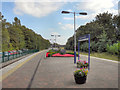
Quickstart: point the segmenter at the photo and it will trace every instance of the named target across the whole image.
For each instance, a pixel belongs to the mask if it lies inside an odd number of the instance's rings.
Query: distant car
[[[18,53],[14,50],[12,50],[13,54],[17,54]]]
[[[11,55],[14,53],[12,51],[8,51],[10,54]]]
[[[7,56],[11,54],[8,52],[4,52],[4,56]]]

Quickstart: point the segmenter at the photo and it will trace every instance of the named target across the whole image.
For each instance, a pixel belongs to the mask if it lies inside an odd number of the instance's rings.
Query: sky
[[[7,21],[12,23],[14,21],[14,17],[19,17],[17,18],[21,20],[21,24],[26,26],[27,28],[32,29],[35,33],[39,34],[44,38],[50,40],[51,43],[55,42],[54,41],[54,37],[51,37],[52,34],[56,35],[60,35],[60,37],[57,37],[56,42],[62,45],[66,44],[68,38],[72,37],[74,33],[74,17],[72,13],[68,14],[64,14],[60,13],[63,11],[76,12],[87,12],[88,15],[84,15],[76,14],[75,21],[76,19],[76,29],[80,26],[90,22],[96,18],[94,17],[100,13],[107,12],[112,13],[115,15],[119,14],[118,13],[118,6],[119,8],[119,13],[120,11],[120,2],[118,5],[119,0],[87,0],[85,3],[85,0],[45,0],[3,0],[1,5],[2,9],[2,11],[1,11],[4,16],[5,19],[7,19]]]

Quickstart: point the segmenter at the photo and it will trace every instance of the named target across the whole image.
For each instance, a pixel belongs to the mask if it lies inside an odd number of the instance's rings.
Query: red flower
[[[84,65],[86,62],[87,61],[84,61]]]

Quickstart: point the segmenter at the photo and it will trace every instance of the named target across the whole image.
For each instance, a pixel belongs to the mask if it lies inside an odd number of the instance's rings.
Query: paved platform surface
[[[81,85],[75,83],[73,73],[76,69],[76,65],[74,64],[73,57],[51,57],[45,58],[45,52],[47,51],[44,51],[40,53],[26,63],[24,64],[10,75],[7,77],[2,81],[2,87],[5,88],[118,88],[118,76],[119,78],[118,73],[118,63],[114,62],[107,61],[94,58],[91,58],[90,70],[88,74],[86,83]],[[86,60],[88,58],[85,56],[81,56],[81,60],[82,59]]]

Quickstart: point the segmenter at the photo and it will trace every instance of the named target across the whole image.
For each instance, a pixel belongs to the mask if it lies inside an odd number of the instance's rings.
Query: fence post
[[[16,53],[16,59],[17,57],[17,51]]]
[[[13,60],[14,58],[14,53],[12,54],[13,56]]]
[[[5,58],[4,52],[2,52],[2,62],[4,62],[4,56]]]
[[[18,55],[19,58],[20,56],[19,51],[17,51]]]
[[[8,62],[9,60],[9,51],[8,53]]]
[[[22,56],[23,51],[22,53],[21,51],[20,55]]]

